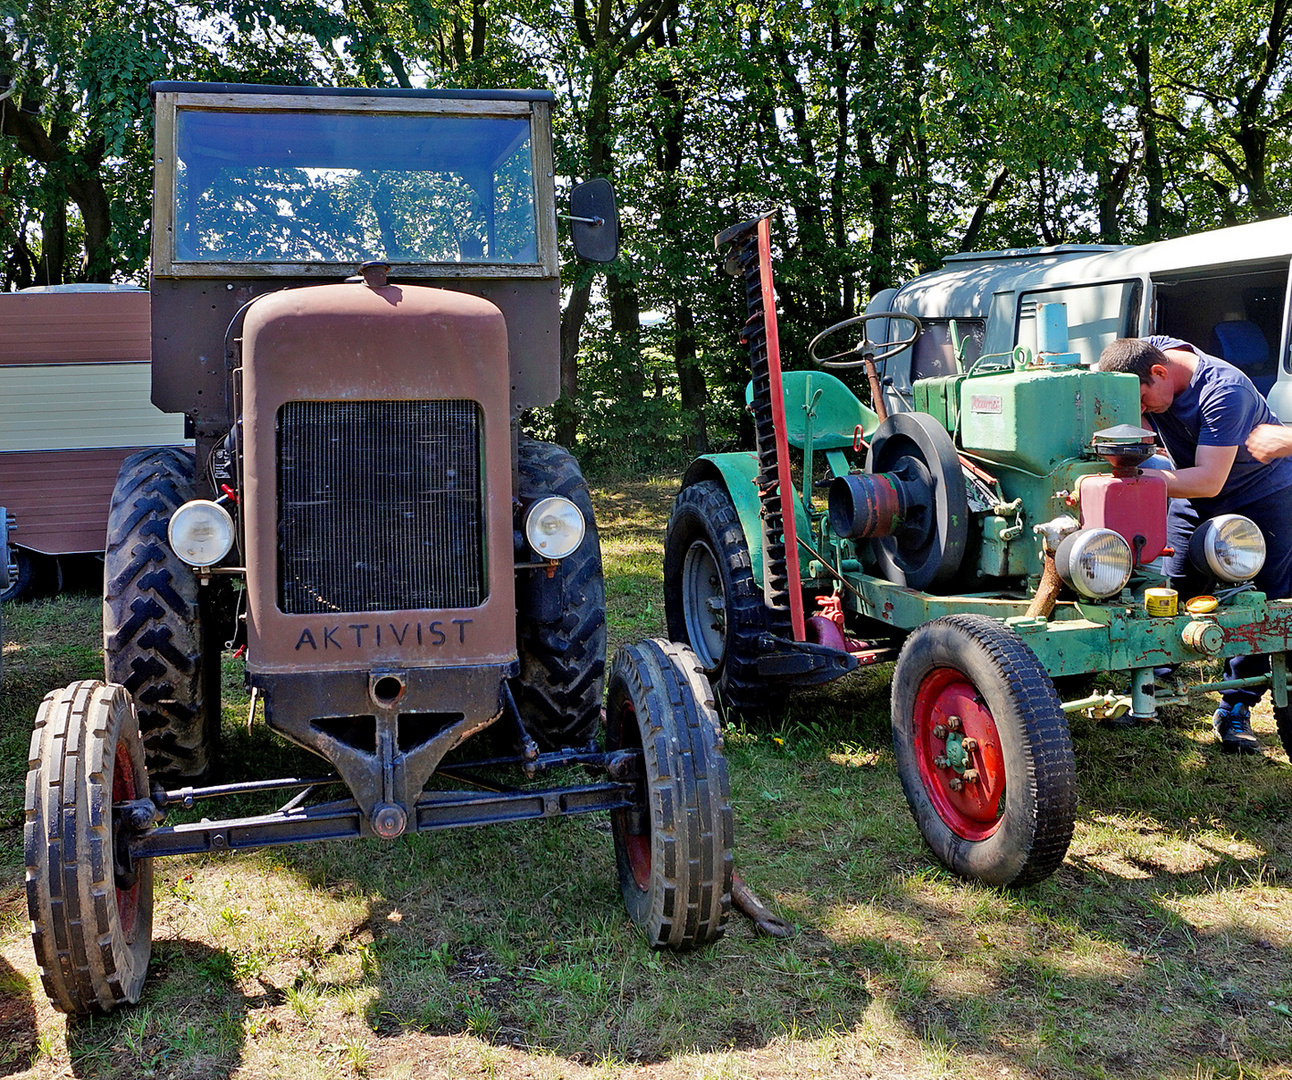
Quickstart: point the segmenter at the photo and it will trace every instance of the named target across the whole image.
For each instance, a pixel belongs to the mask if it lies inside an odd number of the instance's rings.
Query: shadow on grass
[[[155,940],[147,982],[141,1002],[105,1016],[68,1018],[67,1047],[73,1074],[82,1077],[165,1077],[177,1080],[215,1080],[231,1076],[240,1065],[245,1017],[256,1002],[230,990],[234,960],[227,951],[192,940]]]
[[[36,1053],[38,1035],[33,995],[26,979],[6,961],[0,958],[0,1076],[8,1076],[27,1071]]]

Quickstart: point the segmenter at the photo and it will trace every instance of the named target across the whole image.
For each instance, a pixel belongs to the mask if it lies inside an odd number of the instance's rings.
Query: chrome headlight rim
[[[1250,580],[1259,574],[1265,563],[1268,552],[1265,536],[1253,520],[1243,515],[1228,513],[1210,518],[1199,524],[1189,541],[1189,560],[1199,571],[1212,574],[1218,580],[1234,584]],[[1248,558],[1241,566],[1235,563],[1235,556]]]
[[[1079,529],[1063,539],[1055,553],[1056,568],[1062,580],[1084,598],[1095,600],[1103,600],[1119,595],[1128,583],[1134,567],[1134,556],[1129,543],[1118,532],[1102,528]]]
[[[582,543],[587,529],[587,524],[583,514],[576,504],[564,497],[552,495],[538,500],[529,506],[524,515],[523,530],[526,541],[537,557],[557,560],[565,558],[574,553]]]
[[[172,551],[187,565],[198,567],[214,566],[223,560],[234,546],[236,531],[232,516],[224,506],[212,500],[199,499],[187,501],[173,512],[167,526],[167,539]]]

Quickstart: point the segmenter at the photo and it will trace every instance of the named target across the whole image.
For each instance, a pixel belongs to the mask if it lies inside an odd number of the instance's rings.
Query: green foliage
[[[826,325],[861,311],[875,291],[901,282],[957,250],[1069,242],[1135,242],[1283,213],[1292,207],[1289,136],[1292,12],[1275,0],[1245,6],[1232,0],[1024,0],[1008,5],[952,0],[843,0],[826,6],[649,0],[628,10],[604,0],[491,6],[475,0],[335,4],[324,0],[197,0],[183,5],[0,1],[0,75],[10,94],[0,105],[0,288],[70,280],[143,280],[147,270],[151,145],[148,82],[158,78],[375,86],[548,86],[557,93],[554,134],[559,187],[597,173],[614,178],[622,211],[621,258],[595,275],[568,258],[562,386],[578,388],[535,420],[597,462],[621,468],[649,462],[671,467],[698,451],[742,445],[744,361],[736,336],[745,314],[737,288],[719,271],[712,237],[735,222],[772,209],[784,362],[803,365],[806,342]]]

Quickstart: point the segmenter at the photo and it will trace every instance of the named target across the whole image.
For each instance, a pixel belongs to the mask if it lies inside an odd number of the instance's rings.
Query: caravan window
[[[1052,289],[1027,291],[1021,294],[1015,343],[1036,352],[1036,305],[1044,303],[1062,303],[1066,305],[1070,350],[1079,354],[1083,364],[1093,364],[1105,346],[1116,338],[1138,335],[1144,285],[1139,279],[1132,279],[1098,284],[1065,286]]]

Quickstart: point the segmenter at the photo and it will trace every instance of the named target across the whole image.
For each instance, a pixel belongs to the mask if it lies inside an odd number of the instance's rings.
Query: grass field
[[[1279,1077],[1292,1075],[1292,777],[1266,707],[1256,714],[1266,753],[1256,760],[1223,758],[1211,742],[1207,701],[1125,734],[1074,721],[1081,787],[1077,830],[1066,864],[1047,883],[1012,893],[953,879],[924,850],[894,775],[887,720],[889,666],[795,698],[789,713],[760,728],[727,727],[739,872],[799,932],[789,943],[759,939],[738,915],[718,945],[688,956],[652,952],[629,924],[618,893],[608,821],[600,817],[411,837],[392,843],[330,843],[159,863],[152,967],[142,1002],[107,1018],[69,1021],[46,1005],[28,940],[21,851],[23,787],[30,722],[49,688],[101,674],[98,600],[76,595],[6,609],[0,746],[0,1076],[164,1078],[267,1077],[647,1077],[660,1080],[754,1077]],[[663,633],[659,549],[673,481],[601,484],[595,496],[606,558],[613,644]],[[309,768],[258,725],[249,733],[239,665],[226,661],[225,773]]]

